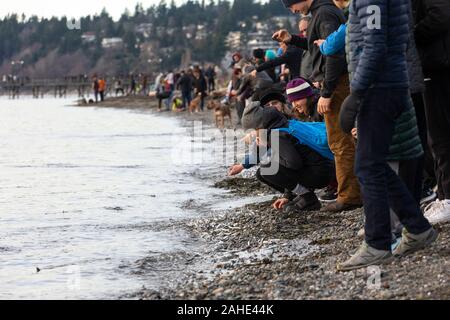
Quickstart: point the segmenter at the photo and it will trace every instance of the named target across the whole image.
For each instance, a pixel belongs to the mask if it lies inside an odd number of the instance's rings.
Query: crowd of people
[[[194,66],[176,73],[171,70],[166,74],[160,73],[156,78],[155,83],[156,97],[158,100],[158,111],[168,110],[177,111],[187,111],[194,99],[198,100],[198,107],[194,110],[188,110],[191,112],[199,112],[204,111],[205,105],[205,99],[208,95],[210,93],[216,89],[216,79],[217,71],[215,66],[210,65],[203,69],[197,65]],[[162,106],[163,101],[165,104],[165,110]]]
[[[250,57],[237,52],[232,55],[231,77],[221,103],[235,106],[240,125],[249,132],[244,139],[249,145],[249,151],[241,163],[233,165],[228,173],[231,177],[258,164],[257,179],[284,194],[272,204],[275,209],[294,214],[308,211],[341,212],[363,207],[366,226],[356,235],[364,239],[358,251],[337,266],[338,270],[345,271],[388,262],[430,245],[437,239],[438,233],[432,225],[450,221],[450,2],[438,0],[281,0],[286,8],[299,16],[298,33],[293,34],[283,28],[270,36],[280,44],[276,50],[255,49]],[[204,110],[206,97],[216,89],[217,68],[211,65],[203,69],[197,66],[178,72],[169,71],[156,77],[155,88],[159,110],[200,112]],[[106,81],[95,76],[93,84],[96,100],[103,100]],[[135,78],[131,76],[130,95],[141,91]],[[116,95],[125,93],[122,84],[115,82]],[[149,87],[145,78],[143,88]]]
[[[357,233],[363,240],[358,251],[337,266],[338,270],[345,271],[388,262],[429,246],[437,239],[438,233],[432,225],[450,221],[450,2],[438,0],[281,0],[286,8],[299,16],[299,34],[292,34],[284,29],[275,32],[271,37],[280,43],[279,50],[253,50],[253,57],[245,57],[237,52],[232,56],[232,74],[223,103],[234,103],[242,128],[250,131],[244,140],[249,144],[249,151],[241,163],[232,166],[227,173],[232,176],[259,164],[256,175],[259,180],[284,194],[272,206],[289,214],[318,210],[334,213],[364,207],[365,228]]]

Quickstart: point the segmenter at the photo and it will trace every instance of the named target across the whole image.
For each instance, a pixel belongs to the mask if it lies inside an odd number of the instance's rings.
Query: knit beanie
[[[274,50],[266,50],[265,54],[265,58],[269,61],[275,59],[277,56]]]
[[[262,49],[254,49],[253,52],[253,57],[259,59],[264,59],[265,53],[266,52]]]
[[[243,127],[245,130],[252,129],[266,129],[268,130],[278,128],[287,127],[288,121],[286,117],[282,113],[277,110],[273,108],[262,108],[259,101],[253,101],[248,104],[244,110],[241,122]]]
[[[304,0],[282,0],[283,5],[287,8],[291,7],[290,6],[303,1]]]
[[[259,92],[258,92],[254,94],[258,94],[258,100],[260,101],[261,105],[261,106],[265,106],[268,102],[275,100],[277,100],[283,103],[286,103],[286,98],[282,91],[274,88],[269,87],[269,88],[260,89]]]
[[[292,102],[306,98],[315,95],[311,86],[307,81],[302,78],[296,78],[288,83],[286,88],[286,92],[289,102],[293,103]]]

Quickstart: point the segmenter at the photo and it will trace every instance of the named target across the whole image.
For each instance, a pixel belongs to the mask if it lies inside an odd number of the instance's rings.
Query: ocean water
[[[29,99],[14,100],[0,99],[0,299],[114,299],[145,286],[157,286],[161,274],[157,273],[134,273],[132,266],[145,257],[183,251],[194,251],[202,243],[178,230],[156,230],[152,227],[159,223],[204,214],[201,210],[187,210],[183,203],[194,202],[224,207],[224,191],[213,189],[211,177],[225,174],[225,166],[209,161],[195,164],[179,161],[183,154],[178,147],[189,142],[188,125],[174,118],[157,116],[149,112],[117,109],[71,107],[72,100],[54,99],[35,100]],[[214,142],[211,138],[205,145],[194,153],[210,147]]]

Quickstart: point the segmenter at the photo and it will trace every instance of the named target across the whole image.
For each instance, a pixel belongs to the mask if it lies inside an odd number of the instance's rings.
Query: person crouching
[[[325,188],[334,177],[334,162],[321,154],[308,145],[299,143],[298,139],[284,130],[289,128],[294,120],[288,121],[286,117],[274,107],[262,106],[260,101],[251,101],[244,111],[242,121],[243,129],[256,129],[259,135],[254,142],[253,152],[246,157],[244,163],[230,168],[229,175],[234,175],[239,173],[243,170],[259,163],[260,167],[256,173],[257,179],[285,195],[273,203],[273,207],[288,213],[319,210],[321,205],[314,192],[315,189]],[[278,147],[272,146],[271,140],[261,132],[267,130],[269,137],[275,130],[279,131]],[[258,157],[260,149],[268,148],[269,161],[260,161],[265,157]],[[277,98],[272,94],[270,100],[272,105],[276,105],[275,101],[283,102],[282,94]],[[273,173],[267,168],[279,168]]]

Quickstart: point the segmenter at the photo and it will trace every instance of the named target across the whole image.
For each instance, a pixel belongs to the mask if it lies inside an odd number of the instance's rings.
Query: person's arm
[[[418,22],[415,26],[414,30],[416,41],[421,44],[425,44],[433,42],[436,38],[442,36],[442,33],[449,32],[450,24],[450,1],[446,0],[428,0],[426,1],[422,1],[424,5],[426,13],[424,19]]]
[[[341,76],[346,70],[347,66],[345,57],[344,53],[327,56],[325,59],[325,73],[322,87],[321,92],[321,97],[326,98],[330,98],[336,88],[338,83]],[[319,27],[320,37],[321,39],[325,39],[336,30],[338,29],[341,24],[337,16],[332,13],[324,12],[325,17],[323,17],[322,22]]]
[[[381,27],[379,28],[368,28],[366,24],[363,24],[362,29],[363,40],[362,51],[359,58],[359,62],[356,68],[351,84],[351,91],[362,95],[373,83],[379,71],[379,66],[382,65],[384,59],[386,59],[387,45],[387,21],[388,17],[387,12],[388,4],[388,0],[372,0],[371,5],[375,5],[379,7]],[[356,14],[363,21],[365,21],[367,14],[367,6],[358,7]]]
[[[238,89],[236,95],[238,96],[243,93],[247,86],[250,81],[250,77],[247,75],[245,76],[244,76]]]
[[[300,48],[306,50],[308,50],[308,42],[307,38],[301,37],[297,35],[292,34],[291,37],[291,41],[290,39],[289,44]]]
[[[288,52],[287,52],[281,56],[271,60],[265,62],[256,67],[256,71],[259,72],[279,66],[286,63],[288,60]]]
[[[336,54],[342,51],[345,47],[346,25],[344,24],[339,27],[339,29],[334,32],[327,37],[325,41],[321,44],[320,49],[323,55],[329,56],[332,55]]]

